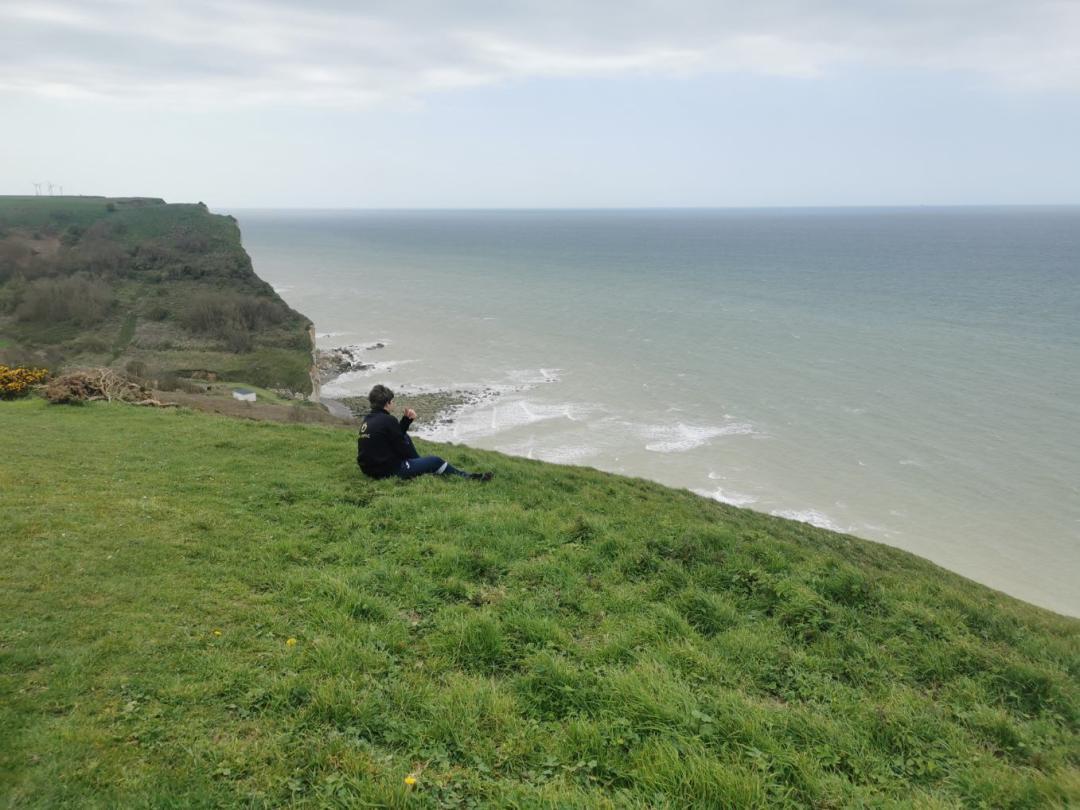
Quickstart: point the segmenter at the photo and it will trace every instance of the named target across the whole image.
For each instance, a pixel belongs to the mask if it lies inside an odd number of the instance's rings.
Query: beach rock
[[[325,350],[321,349],[316,352],[316,366],[321,384],[326,384],[342,374],[352,371],[365,370],[375,367],[370,363],[365,363],[361,358],[362,353],[371,348],[381,348],[383,344],[377,344],[373,347],[341,347]]]

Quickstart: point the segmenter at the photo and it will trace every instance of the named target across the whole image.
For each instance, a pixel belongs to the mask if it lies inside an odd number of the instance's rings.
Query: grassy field
[[[108,207],[111,198],[96,196],[53,196],[49,195],[31,196],[0,196],[0,228],[14,227],[49,228],[57,225],[87,227],[110,213]],[[148,198],[148,201],[164,202]]]
[[[455,447],[435,448],[458,465],[498,473],[490,485],[460,480],[368,481],[357,474],[353,432],[328,427],[247,422],[189,412],[101,404],[67,408],[28,400],[0,404],[0,521],[4,560],[0,574],[0,803],[10,806],[148,807],[733,807],[1064,807],[1080,800],[1079,623],[1013,600],[895,549],[713,502],[648,482]]]
[[[134,203],[125,203],[123,198],[58,196],[0,196],[0,228],[26,228],[40,230],[60,230],[72,227],[86,229],[103,220],[108,220],[112,226],[112,237],[127,247],[133,247],[147,241],[169,237],[179,230],[195,232],[210,241],[211,247],[228,248],[235,242],[235,225],[229,218],[208,216],[206,206],[199,204],[168,204],[157,198],[144,198]]]

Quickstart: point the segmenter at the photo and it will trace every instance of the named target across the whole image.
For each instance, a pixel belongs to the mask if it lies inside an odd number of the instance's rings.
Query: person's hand
[[[406,408],[404,412],[405,417],[411,420],[416,420],[416,412],[411,408]]]

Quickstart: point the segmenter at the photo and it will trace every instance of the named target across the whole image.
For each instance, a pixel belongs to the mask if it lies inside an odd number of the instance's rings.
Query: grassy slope
[[[9,804],[102,806],[311,805],[431,807],[465,805],[597,807],[1063,806],[1078,798],[1078,623],[1013,600],[897,550],[709,501],[647,482],[452,447],[439,449],[456,463],[499,473],[490,486],[457,480],[367,482],[354,469],[352,433],[330,428],[253,423],[197,414],[105,405],[65,408],[25,401],[0,404],[0,522],[5,561],[0,576],[0,796]]]
[[[119,273],[107,275],[117,300],[111,317],[90,328],[68,323],[50,324],[21,323],[12,318],[0,321],[5,343],[15,342],[28,348],[47,350],[61,359],[52,365],[108,365],[121,369],[132,359],[143,363],[153,372],[168,373],[204,369],[217,372],[222,378],[290,388],[307,393],[311,390],[309,371],[311,360],[307,320],[295,311],[284,324],[255,333],[253,351],[236,353],[217,345],[218,341],[193,336],[178,325],[179,316],[200,293],[246,293],[281,301],[271,287],[256,276],[241,243],[239,228],[232,218],[209,213],[202,204],[130,204],[104,197],[0,197],[0,234],[46,232],[60,235],[73,227],[86,229],[103,222],[109,226],[109,239],[133,256]],[[139,267],[138,249],[150,246],[167,246],[173,257],[147,267]],[[147,313],[160,308],[170,313],[165,319],[152,323]],[[177,238],[201,242],[198,250],[177,245]]]

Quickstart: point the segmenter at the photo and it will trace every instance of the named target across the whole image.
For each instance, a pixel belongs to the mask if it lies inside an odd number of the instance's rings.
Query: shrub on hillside
[[[187,253],[206,253],[210,247],[210,240],[203,234],[188,231],[181,233],[175,236],[172,243],[181,251]]]
[[[176,252],[168,247],[155,242],[147,242],[139,243],[134,249],[134,263],[136,268],[144,270],[149,268],[165,266],[175,262],[178,258]]]
[[[281,322],[287,317],[287,312],[278,302],[262,297],[242,295],[220,295],[204,294],[194,298],[182,315],[181,321],[190,331],[214,336],[222,340],[230,350],[237,353],[250,351],[253,345],[252,333]]]
[[[146,378],[147,366],[145,362],[137,359],[134,359],[127,362],[125,366],[125,370],[128,375],[137,378]]]
[[[0,399],[13,399],[27,394],[32,387],[41,383],[48,377],[48,371],[44,368],[11,367],[4,365],[0,365]]]
[[[74,246],[78,243],[85,231],[83,227],[76,225],[70,225],[64,232],[61,237],[61,243],[68,247]]]
[[[0,240],[0,283],[15,276],[18,268],[29,263],[32,258],[32,251],[24,243],[12,240]]]
[[[80,336],[69,344],[71,350],[76,353],[97,354],[101,354],[109,350],[111,344],[101,336],[94,333]]]
[[[88,232],[79,245],[68,254],[67,265],[77,271],[81,270],[99,273],[114,273],[122,269],[129,262],[129,256],[123,247],[108,236],[95,233]]]
[[[108,285],[101,281],[75,276],[64,278],[36,280],[27,286],[16,309],[16,319],[25,322],[47,323],[68,322],[84,327],[98,323],[106,317],[112,304],[112,292]]]

